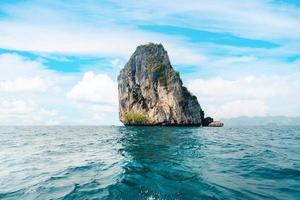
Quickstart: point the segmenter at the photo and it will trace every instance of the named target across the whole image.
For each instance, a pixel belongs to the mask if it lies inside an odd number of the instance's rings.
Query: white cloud
[[[70,5],[61,3],[48,3],[47,8],[42,4],[25,4],[19,4],[20,7],[11,6],[6,9],[8,16],[13,16],[15,20],[3,18],[0,22],[1,29],[0,32],[0,46],[1,48],[44,53],[50,53],[74,55],[87,55],[117,57],[129,57],[138,45],[153,42],[162,43],[167,47],[173,62],[184,64],[193,64],[202,60],[204,56],[198,51],[198,48],[186,44],[182,38],[169,36],[162,34],[154,33],[141,30],[137,27],[122,24],[122,25],[107,20],[108,17],[97,15],[101,5],[95,5],[96,9],[92,9],[85,5],[80,6],[82,12],[88,12],[95,13],[95,21],[92,25],[89,18],[87,23],[83,16],[79,16],[66,9]],[[38,19],[34,16],[40,12],[44,13]],[[113,15],[109,17],[115,16],[115,14],[111,9],[110,13],[104,13]],[[62,18],[57,19],[60,15]]]
[[[66,81],[71,78],[65,75],[61,75],[53,71],[47,69],[42,62],[37,59],[36,60],[32,60],[18,54],[14,53],[4,53],[0,55],[0,92],[40,92],[48,90],[57,90],[60,88],[54,88],[57,83]]]
[[[166,43],[165,47],[168,52],[170,59],[172,63],[184,65],[187,64],[194,64],[198,65],[200,63],[204,63],[202,62],[207,61],[207,57],[203,54],[201,49],[192,45],[188,45],[182,42],[177,41],[177,44],[167,43]]]
[[[8,116],[15,115],[25,115],[30,113],[33,111],[32,104],[33,103],[21,101],[22,100],[16,100],[12,101],[2,100],[4,101],[0,101],[0,114],[1,116],[8,115]]]
[[[0,102],[0,125],[53,125],[59,123],[63,123],[64,119],[59,113],[57,109],[64,107],[68,104],[59,93],[63,93],[68,84],[72,83],[74,78],[70,75],[62,75],[54,71],[49,70],[40,59],[30,59],[15,53],[2,53],[0,56],[0,93],[1,97]]]
[[[39,77],[27,78],[23,78],[21,77],[16,79],[12,81],[6,80],[8,81],[0,81],[0,91],[9,92],[29,91],[45,91],[48,87],[47,83],[42,79]]]
[[[144,31],[138,28],[138,24],[146,24],[155,22],[158,24],[180,26],[197,29],[229,33],[247,38],[264,39],[285,45],[299,43],[300,9],[292,6],[275,4],[269,1],[251,0],[241,2],[222,0],[217,0],[212,2],[187,0],[184,5],[177,0],[160,2],[156,0],[148,0],[140,2],[132,1],[111,1],[105,5],[96,2],[71,4],[60,2],[50,2],[44,3],[38,2],[32,3],[21,3],[16,6],[3,7],[3,11],[10,17],[0,19],[0,47],[4,48],[47,53],[93,55],[115,57],[129,57],[137,45],[146,43],[151,41],[163,43],[167,48],[174,64],[198,64],[208,59],[205,53],[221,48],[221,46],[210,46],[204,43],[202,48],[188,41],[183,37],[154,33],[150,31]],[[246,55],[236,60],[228,60],[225,62],[244,62],[251,61],[251,56]],[[41,13],[40,17],[36,19],[36,13]],[[268,54],[269,50],[264,50],[264,54]],[[89,13],[86,16],[80,13]],[[283,52],[277,52],[277,56]],[[289,51],[290,47],[284,50]],[[75,8],[77,12],[72,12]]]
[[[53,110],[48,110],[43,108],[41,109],[40,109],[39,113],[42,115],[51,117],[56,116],[57,116],[58,112],[57,111],[52,109]]]
[[[215,61],[214,64],[216,66],[220,66],[231,65],[239,63],[239,64],[242,63],[242,64],[246,63],[250,63],[256,60],[257,59],[253,56],[241,56],[239,57],[229,57],[221,58]]]
[[[0,47],[10,49],[22,50],[43,53],[77,55],[89,55],[128,58],[134,50],[137,45],[152,41],[162,43],[168,50],[172,63],[176,64],[193,65],[205,64],[216,59],[211,55],[215,53],[219,55],[230,54],[236,54],[243,50],[244,56],[225,59],[214,64],[223,64],[253,62],[255,57],[251,54],[268,55],[273,53],[273,59],[286,54],[294,54],[299,51],[299,43],[300,9],[292,6],[277,4],[267,1],[255,0],[239,2],[232,0],[217,0],[212,2],[187,0],[184,5],[177,0],[160,2],[153,0],[138,2],[129,0],[125,2],[119,1],[111,1],[105,5],[96,2],[69,4],[68,3],[47,1],[46,3],[40,2],[31,3],[26,2],[13,6],[3,7],[3,11],[7,13],[7,17],[0,20]],[[230,51],[221,45],[209,45],[209,40],[201,45],[190,42],[183,36],[160,34],[139,29],[138,24],[153,24],[157,24],[179,26],[216,32],[229,33],[247,38],[262,39],[286,46],[271,50],[239,47]],[[36,19],[36,13],[41,13],[40,17]]]
[[[204,0],[199,0],[195,2],[194,0],[187,0],[184,4],[179,0],[167,0],[162,2],[157,0],[142,1],[138,2],[132,0],[127,2],[117,1],[113,1],[118,5],[124,7],[123,12],[118,13],[124,17],[142,21],[152,22],[155,21],[159,23],[177,25],[221,32],[231,33],[237,35],[249,38],[262,39],[275,39],[279,41],[295,39],[299,39],[300,31],[298,28],[300,24],[300,15],[299,8],[285,4],[279,4],[271,1],[253,0],[238,1],[232,0],[217,0],[208,2]]]
[[[80,77],[82,73],[77,73],[61,74],[57,72],[49,70],[40,59],[30,59],[15,53],[0,54],[0,92],[1,96],[0,103],[0,125],[46,125],[69,124],[111,124],[117,122],[117,85],[107,74],[95,74],[92,72],[85,73],[81,81],[75,83]],[[120,64],[118,60],[111,64]]]
[[[150,42],[162,43],[166,46],[168,51],[174,62],[182,64],[194,64],[197,62],[202,61],[204,56],[195,48],[183,43],[180,38],[173,38],[160,34],[150,33],[127,27],[114,27],[100,28],[80,26],[65,25],[66,23],[62,22],[66,28],[58,26],[51,29],[45,28],[43,24],[35,25],[27,24],[23,22],[17,23],[4,23],[0,21],[0,26],[4,28],[8,33],[2,34],[0,33],[0,47],[8,49],[45,53],[52,53],[70,55],[88,55],[114,57],[129,57],[138,45]],[[120,37],[120,33],[122,33],[122,37]]]
[[[290,64],[283,59],[289,56],[298,55],[300,34],[299,30],[300,18],[299,8],[286,5],[276,4],[270,1],[250,0],[239,2],[232,0],[200,1],[187,0],[184,5],[178,0],[167,0],[162,2],[157,0],[135,1],[117,1],[113,0],[106,4],[96,2],[71,4],[62,2],[47,1],[21,2],[16,5],[3,6],[0,10],[7,14],[0,19],[0,47],[4,49],[10,49],[34,52],[40,55],[52,56],[64,60],[64,55],[118,58],[110,61],[114,70],[118,70],[123,66],[122,62],[130,56],[137,45],[152,41],[162,43],[168,51],[172,63],[186,65],[199,65],[204,70],[200,72],[224,78],[198,79],[192,80],[187,87],[196,93],[202,106],[207,113],[219,117],[225,116],[279,114],[299,114],[299,79],[298,75],[288,76],[299,69],[299,61]],[[85,73],[81,81],[74,83],[80,79],[81,73],[66,75],[62,75],[46,68],[45,63],[40,59],[30,59],[15,53],[0,54],[0,92],[3,99],[2,112],[11,113],[19,111],[28,116],[27,121],[36,122],[34,113],[38,116],[48,116],[50,124],[57,123],[56,119],[63,120],[59,114],[62,109],[70,118],[69,123],[73,123],[82,116],[78,113],[86,114],[84,123],[94,120],[95,124],[103,122],[109,116],[117,116],[117,84],[106,74]],[[150,31],[141,30],[138,25],[152,24],[171,25],[231,34],[238,36],[255,39],[262,39],[282,45],[273,49],[232,47],[209,43],[191,43],[188,37],[154,33]],[[33,99],[38,106],[32,105],[27,101],[17,103],[10,99]],[[2,122],[6,121],[5,117],[13,115],[2,113]],[[270,77],[258,76],[262,71]],[[285,109],[281,109],[283,104],[287,104]],[[16,121],[11,116],[8,121]],[[283,76],[272,76],[277,73]],[[198,71],[191,76],[197,76]],[[112,123],[118,120],[114,117]]]
[[[84,74],[82,79],[67,93],[67,97],[72,100],[76,102],[76,106],[81,113],[84,113],[84,115],[88,115],[89,120],[85,120],[78,123],[93,124],[102,124],[117,123],[118,119],[117,116],[118,110],[117,106],[118,98],[117,83],[110,78],[107,74],[96,74],[90,70]]]
[[[80,102],[100,103],[104,104],[115,105],[117,101],[117,83],[112,80],[108,75],[104,74],[94,74],[94,72],[90,71],[85,73],[81,81],[80,81],[68,92],[67,97],[73,100]]]
[[[0,102],[0,125],[56,125],[60,123],[62,118],[58,115],[56,110],[52,110],[43,108],[36,104],[35,102],[27,100],[9,99],[1,99]]]
[[[222,105],[216,105],[214,106],[218,108],[216,109],[212,109],[212,107],[211,107],[207,109],[211,109],[210,114],[213,118],[215,116],[224,118],[228,118],[240,116],[246,116],[250,117],[259,116],[266,116],[268,112],[269,108],[264,101],[254,100],[236,100],[238,101],[233,101],[226,103]]]
[[[222,78],[204,79],[195,79],[190,81],[187,86],[197,97],[204,110],[206,111],[207,115],[212,115],[218,118],[223,117],[252,116],[275,115],[290,115],[293,109],[295,115],[299,115],[298,107],[299,109],[299,102],[293,100],[300,98],[300,74],[293,74],[295,75],[281,76],[262,76],[258,77],[250,76],[234,80],[227,80]],[[281,105],[288,102],[285,106]]]
[[[87,112],[92,119],[94,123],[97,122],[99,122],[95,124],[103,124],[107,123],[107,118],[111,117],[115,117],[118,112],[118,108],[116,106],[104,105],[88,105],[84,104],[86,105],[81,105],[81,109],[85,112]],[[115,120],[119,120],[117,119],[115,118]],[[110,116],[111,115],[113,116]]]
[[[15,53],[4,53],[0,54],[0,72],[1,70],[0,76],[1,80],[5,80],[14,79],[19,76],[25,77],[29,77],[36,76],[36,74],[45,74],[44,69],[46,72],[42,63],[38,61],[34,60],[27,59],[27,58]]]
[[[289,90],[289,85],[288,81],[284,80],[284,81],[279,77],[267,77],[263,78],[259,77],[248,76],[240,79],[234,80],[226,80],[220,77],[206,80],[204,79],[195,79],[189,83],[189,88],[194,92],[204,99],[213,100],[216,98],[221,98],[225,100],[228,99],[241,99],[239,98],[248,99],[264,99],[272,97],[276,95],[285,95]]]

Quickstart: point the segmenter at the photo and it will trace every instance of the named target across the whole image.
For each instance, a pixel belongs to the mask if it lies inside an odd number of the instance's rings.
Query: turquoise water
[[[300,199],[300,127],[289,127],[199,128],[159,127],[0,127],[0,199],[137,199],[265,199]]]

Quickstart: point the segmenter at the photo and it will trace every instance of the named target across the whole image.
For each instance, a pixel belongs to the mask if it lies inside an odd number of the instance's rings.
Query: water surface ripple
[[[157,127],[64,127],[0,127],[0,199],[90,199],[242,199],[300,199],[300,127],[233,127],[211,128]]]

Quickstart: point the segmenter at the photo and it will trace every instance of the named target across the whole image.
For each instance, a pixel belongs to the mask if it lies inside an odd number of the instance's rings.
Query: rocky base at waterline
[[[220,121],[214,121],[214,119],[210,117],[207,117],[203,119],[202,126],[211,127],[223,127],[224,125],[224,123]]]
[[[186,87],[184,87],[178,72],[175,71],[171,65],[167,52],[161,44],[157,44],[149,43],[150,44],[138,46],[133,54],[118,76],[119,111],[120,120],[123,124],[132,126],[143,125],[185,126],[199,126],[204,125],[204,112],[198,102],[197,97],[190,93]]]
[[[208,124],[208,127],[223,127],[224,125],[224,123],[220,121],[213,121],[215,122],[210,122],[212,123]]]

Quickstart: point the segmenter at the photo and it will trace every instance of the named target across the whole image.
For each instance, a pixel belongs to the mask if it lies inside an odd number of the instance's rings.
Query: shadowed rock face
[[[174,71],[170,63],[168,55],[164,48],[161,44],[151,44],[138,46],[136,50],[120,73],[118,77],[119,105],[119,116],[121,121],[126,125],[201,125],[202,120],[204,115],[198,102],[196,97],[189,92],[183,85],[178,72]]]

